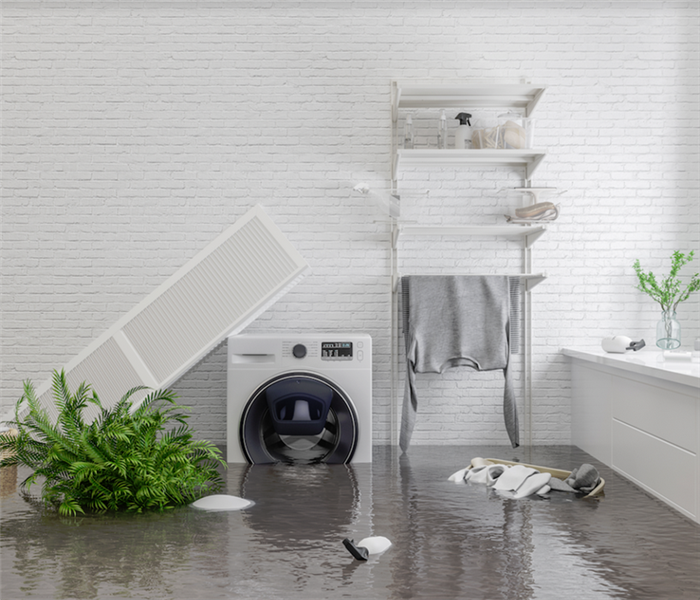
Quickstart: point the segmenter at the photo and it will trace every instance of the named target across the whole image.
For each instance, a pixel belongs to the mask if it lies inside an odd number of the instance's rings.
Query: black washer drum
[[[268,380],[255,391],[247,403],[242,416],[239,430],[241,446],[246,459],[253,464],[268,464],[281,462],[296,464],[311,464],[318,463],[341,464],[350,462],[355,451],[358,435],[358,419],[352,402],[344,391],[330,380],[317,374],[305,372],[295,372],[279,375]],[[317,435],[282,435],[276,431],[268,405],[266,390],[271,386],[280,382],[285,382],[290,384],[314,382],[316,386],[321,383],[325,392],[332,391],[332,398],[324,426]],[[302,386],[308,391],[309,386]]]

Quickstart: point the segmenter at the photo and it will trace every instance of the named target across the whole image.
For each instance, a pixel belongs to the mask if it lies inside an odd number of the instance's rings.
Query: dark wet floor
[[[242,512],[206,513],[187,507],[163,514],[93,516],[67,519],[40,510],[19,498],[9,472],[2,472],[2,579],[0,593],[2,600],[40,599],[265,599],[407,599],[411,598],[508,600],[605,598],[671,600],[700,598],[700,528],[575,447],[562,446],[512,450],[506,447],[415,447],[403,458],[389,447],[377,447],[373,465],[267,466],[229,465],[226,493],[256,501],[254,506]],[[605,495],[601,500],[579,500],[563,494],[549,499],[508,500],[476,484],[451,484],[446,478],[478,456],[508,459],[570,470],[588,461],[597,466],[606,480]],[[394,546],[364,563],[355,561],[342,545],[343,537],[359,539],[371,535],[388,536]]]

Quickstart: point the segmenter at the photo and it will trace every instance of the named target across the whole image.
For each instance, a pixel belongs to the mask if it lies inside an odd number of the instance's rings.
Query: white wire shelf
[[[392,245],[395,250],[402,236],[446,236],[469,237],[502,237],[523,238],[527,248],[531,247],[547,230],[546,225],[498,225],[490,226],[468,225],[456,226],[452,225],[438,226],[424,226],[416,224],[402,223],[397,223],[393,225],[392,236]]]

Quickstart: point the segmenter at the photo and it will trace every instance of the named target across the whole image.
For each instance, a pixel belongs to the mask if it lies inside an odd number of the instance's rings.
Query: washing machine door
[[[358,436],[358,419],[352,402],[345,392],[332,381],[317,374],[306,372],[295,372],[279,375],[269,380],[259,387],[250,398],[244,410],[240,425],[240,441],[243,452],[249,462],[255,464],[265,464],[281,462],[297,464],[322,463],[349,463],[355,450]]]

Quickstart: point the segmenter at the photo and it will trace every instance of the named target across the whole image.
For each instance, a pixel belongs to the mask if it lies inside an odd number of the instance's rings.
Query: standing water
[[[575,447],[562,446],[512,450],[508,447],[412,447],[404,457],[389,447],[376,447],[374,464],[296,466],[231,464],[225,473],[226,493],[254,501],[248,509],[231,512],[205,512],[187,506],[163,513],[91,515],[65,518],[21,498],[16,487],[29,472],[2,469],[1,583],[0,596],[3,600],[48,599],[276,599],[375,598],[403,600],[408,598],[509,600],[550,599],[697,599],[700,588],[700,528]],[[476,456],[514,460],[570,470],[587,462],[595,465],[606,480],[605,495],[598,501],[552,492],[550,498],[506,499],[478,484],[453,484],[446,479]],[[388,537],[392,544],[388,550],[363,562],[355,560],[343,546],[343,538],[358,540],[371,535]]]

